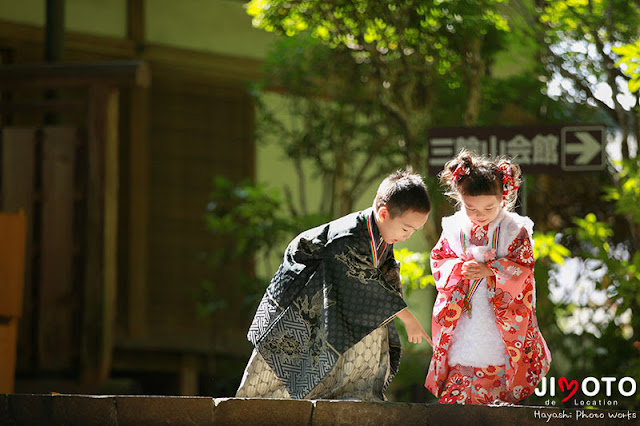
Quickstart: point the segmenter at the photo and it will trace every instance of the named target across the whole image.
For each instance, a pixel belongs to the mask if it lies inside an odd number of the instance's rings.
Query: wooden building
[[[234,267],[213,272],[205,260],[207,252],[224,249],[233,242],[215,240],[205,229],[204,216],[214,175],[234,179],[255,178],[255,153],[253,137],[254,108],[247,84],[258,79],[260,60],[149,43],[145,39],[145,1],[127,0],[126,38],[119,38],[64,30],[64,56],[61,61],[45,63],[45,27],[0,20],[0,69],[1,187],[0,210],[10,212],[23,208],[27,214],[27,236],[23,306],[18,328],[15,392],[139,393],[230,396],[237,384],[250,349],[246,340],[247,316],[235,306],[203,319],[195,313],[202,280],[211,278],[219,288],[233,293]]]

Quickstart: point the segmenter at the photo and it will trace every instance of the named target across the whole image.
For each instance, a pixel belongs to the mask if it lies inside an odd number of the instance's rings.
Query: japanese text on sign
[[[565,126],[527,127],[432,129],[429,144],[429,168],[431,173],[436,173],[463,148],[470,150],[482,155],[512,157],[527,173],[551,173],[565,171],[582,171],[601,170],[604,166],[604,126],[586,125],[584,126]]]

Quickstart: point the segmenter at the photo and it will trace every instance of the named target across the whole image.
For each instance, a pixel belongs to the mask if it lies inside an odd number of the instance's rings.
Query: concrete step
[[[617,410],[597,410],[518,406],[496,406],[423,404],[387,402],[375,403],[354,401],[254,399],[162,396],[106,396],[33,394],[0,394],[0,425],[107,425],[111,426],[178,425],[302,425],[306,426],[343,425],[351,426],[368,425],[512,425],[571,424],[605,425],[640,424],[640,412]]]

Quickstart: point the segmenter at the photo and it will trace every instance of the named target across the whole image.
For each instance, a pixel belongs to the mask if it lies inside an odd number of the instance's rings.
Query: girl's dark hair
[[[421,176],[415,173],[403,171],[398,171],[389,175],[379,186],[374,202],[374,209],[377,210],[382,206],[386,206],[393,218],[402,215],[408,210],[412,210],[423,213],[429,213],[431,210],[431,205],[426,186]]]
[[[460,203],[462,195],[476,196],[481,195],[494,195],[502,197],[506,209],[512,211],[517,200],[517,191],[521,182],[521,171],[519,166],[506,158],[499,158],[495,160],[489,160],[463,148],[455,158],[446,163],[443,170],[439,175],[440,181],[450,190],[445,194]]]

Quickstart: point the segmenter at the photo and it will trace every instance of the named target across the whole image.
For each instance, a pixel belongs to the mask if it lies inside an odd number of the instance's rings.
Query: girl
[[[438,293],[433,312],[432,328],[435,346],[425,386],[443,403],[477,404],[514,403],[528,397],[548,370],[551,359],[548,348],[538,328],[535,307],[534,261],[532,247],[533,224],[530,219],[511,212],[516,201],[520,180],[520,167],[506,159],[489,161],[463,149],[454,160],[447,162],[439,180],[451,190],[446,194],[458,202],[460,210],[452,216],[443,218],[441,237],[431,253],[431,266]]]

